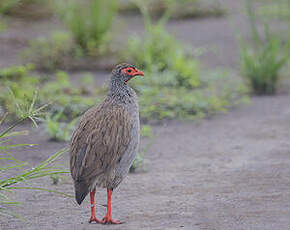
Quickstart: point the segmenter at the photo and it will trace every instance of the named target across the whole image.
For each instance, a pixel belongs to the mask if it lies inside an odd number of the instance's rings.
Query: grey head
[[[129,81],[130,80],[136,76],[144,76],[144,73],[136,68],[134,65],[125,63],[120,63],[122,64],[118,64],[112,71],[112,73],[110,85],[110,94],[118,94],[123,91],[128,91],[129,86],[128,88],[127,84]]]
[[[122,64],[118,64],[112,71],[112,74],[111,81],[116,81],[124,83],[122,84],[127,84],[129,80],[136,76],[144,76],[144,73],[136,68],[134,65],[125,63],[120,63]]]

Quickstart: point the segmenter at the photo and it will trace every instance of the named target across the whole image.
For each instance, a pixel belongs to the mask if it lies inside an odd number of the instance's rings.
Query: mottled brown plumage
[[[77,201],[80,205],[88,193],[91,192],[91,203],[94,196],[95,186],[108,188],[108,205],[110,202],[112,190],[117,187],[128,172],[130,166],[135,156],[139,140],[139,116],[137,100],[135,92],[127,85],[128,81],[135,76],[144,74],[133,66],[128,64],[122,64],[117,66],[112,72],[109,92],[105,100],[98,106],[93,107],[84,114],[77,128],[73,134],[71,139],[70,158],[70,164],[71,174],[74,181],[76,197]],[[111,213],[110,208],[106,217],[106,223],[116,223],[111,218]],[[92,214],[91,221],[100,222],[94,215],[92,209]]]
[[[130,120],[129,113],[122,107],[113,103],[107,99],[101,105],[92,108],[84,114],[78,128],[74,133],[71,140],[71,158],[70,163],[72,176],[76,183],[81,182],[86,185],[89,191],[97,185],[106,188],[110,187],[111,177],[114,177],[114,171],[117,161],[121,159],[127,148],[130,141]],[[97,182],[95,179],[101,176]]]

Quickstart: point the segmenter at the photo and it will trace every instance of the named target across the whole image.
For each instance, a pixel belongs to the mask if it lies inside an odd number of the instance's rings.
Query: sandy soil
[[[146,173],[130,174],[113,194],[113,216],[126,223],[119,226],[108,226],[88,224],[90,212],[88,197],[80,207],[72,199],[45,192],[19,191],[11,196],[22,202],[22,206],[12,209],[27,221],[23,222],[16,219],[0,219],[0,229],[29,230],[48,230],[53,229],[64,230],[73,229],[77,230],[90,229],[140,229],[239,230],[279,230],[290,229],[290,178],[290,119],[289,94],[281,94],[274,97],[257,97],[252,99],[252,104],[246,105],[208,120],[190,122],[172,121],[166,124],[153,127],[156,139],[146,156],[150,166]],[[233,34],[235,30],[231,22],[235,19],[242,29],[244,22],[239,14],[242,1],[223,0],[225,4],[238,14],[227,18],[178,21],[171,21],[167,29],[189,44],[214,47],[215,52],[208,52],[202,58],[208,67],[231,67],[237,69],[237,53],[236,40]],[[18,21],[10,22],[8,32],[0,34],[0,68],[21,63],[18,53],[26,46],[26,40],[34,37],[46,35],[55,28],[53,22],[42,21],[37,23]],[[34,166],[66,144],[47,141],[47,137],[36,130],[24,125],[18,129],[29,129],[31,135],[14,140],[23,143],[38,143],[37,147],[31,149],[27,148],[18,150],[17,158],[27,161]],[[51,185],[50,178],[34,181],[32,185],[55,189],[73,195],[73,189],[70,177],[58,185]],[[140,18],[132,18],[127,29],[142,32],[141,22]],[[98,204],[106,204],[106,192],[98,189],[96,198]],[[105,207],[97,205],[97,215],[100,219],[105,214]],[[105,72],[95,74],[99,86],[104,80]],[[59,162],[67,168],[69,162],[67,153]],[[82,73],[75,73],[72,78],[77,78]]]

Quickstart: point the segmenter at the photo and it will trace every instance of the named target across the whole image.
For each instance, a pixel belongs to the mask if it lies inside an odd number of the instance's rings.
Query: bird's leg
[[[105,217],[103,218],[102,223],[105,224],[121,224],[121,222],[117,220],[113,220],[112,218],[111,209],[111,203],[112,189],[107,189],[107,213]]]
[[[89,223],[94,222],[98,223],[102,223],[102,221],[96,218],[95,211],[95,201],[94,199],[96,191],[95,188],[91,193],[90,191],[90,195],[91,211],[91,216],[89,222]]]

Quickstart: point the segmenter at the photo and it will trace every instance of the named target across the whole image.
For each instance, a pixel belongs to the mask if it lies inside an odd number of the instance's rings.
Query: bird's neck
[[[108,96],[113,98],[117,100],[124,101],[124,102],[128,100],[130,98],[134,97],[135,93],[134,93],[133,89],[123,82],[119,80],[113,79],[110,84],[110,88],[108,94]]]

